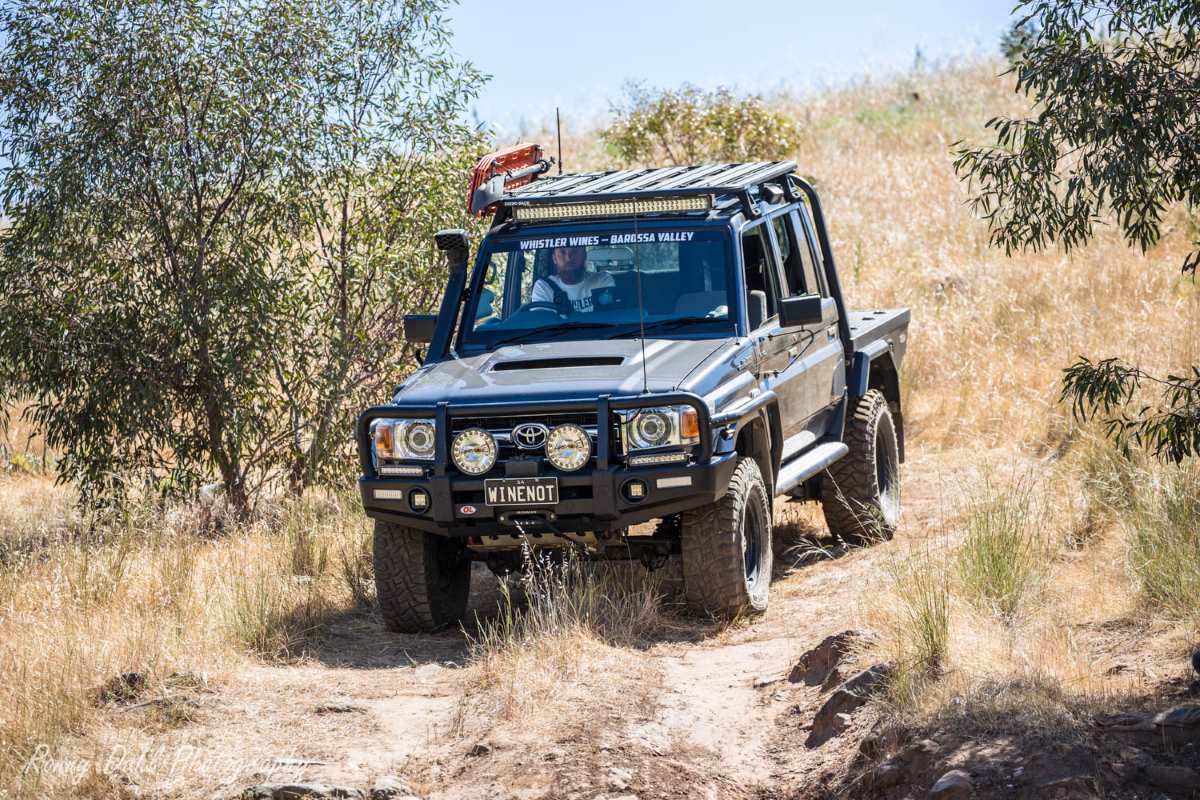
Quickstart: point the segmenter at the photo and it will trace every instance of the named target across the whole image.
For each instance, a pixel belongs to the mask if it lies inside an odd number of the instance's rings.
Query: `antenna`
[[[648,378],[646,362],[644,312],[644,303],[640,267],[640,253],[641,245],[637,235],[638,214],[634,213],[633,218],[634,250],[634,258],[635,276],[638,300],[639,322],[639,340],[641,351],[641,358],[643,377],[643,394],[648,393]]]
[[[563,172],[562,161],[562,148],[561,125],[561,120],[559,107],[556,106],[556,121],[557,151],[558,173],[560,176]]]

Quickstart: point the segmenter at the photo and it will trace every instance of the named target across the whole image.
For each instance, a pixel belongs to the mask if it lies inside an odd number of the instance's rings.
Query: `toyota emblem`
[[[512,440],[520,449],[532,450],[544,447],[550,430],[546,425],[539,423],[524,423],[515,427],[512,432]]]

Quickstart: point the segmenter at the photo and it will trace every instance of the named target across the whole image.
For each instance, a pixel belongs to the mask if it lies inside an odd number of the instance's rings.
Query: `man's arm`
[[[530,299],[530,303],[554,303],[554,295],[553,288],[550,284],[548,279],[544,278],[540,278],[535,281]]]

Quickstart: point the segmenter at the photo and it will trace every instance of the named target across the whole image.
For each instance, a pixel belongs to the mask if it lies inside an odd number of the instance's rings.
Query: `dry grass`
[[[570,552],[541,554],[524,552],[525,569],[520,577],[501,582],[498,614],[493,618],[478,623],[475,632],[468,635],[471,659],[478,671],[477,689],[464,699],[476,711],[482,703],[488,718],[517,719],[535,713],[556,715],[567,711],[586,695],[593,695],[597,687],[583,678],[619,668],[619,648],[643,645],[671,624],[663,609],[664,592],[660,577],[636,563],[589,563]]]
[[[60,491],[41,479],[26,477],[0,480],[0,496],[22,501],[6,504],[5,526],[0,535],[10,557],[0,567],[0,712],[0,784],[17,796],[38,797],[51,790],[38,785],[33,775],[18,777],[39,744],[55,748],[73,734],[84,734],[96,723],[102,705],[121,701],[99,691],[118,676],[134,672],[142,677],[132,701],[181,673],[220,676],[244,658],[282,659],[302,656],[306,638],[333,608],[354,604],[353,590],[320,552],[355,551],[366,523],[334,500],[312,500],[216,538],[195,526],[201,516],[188,509],[148,507],[114,520],[78,520]],[[310,574],[293,574],[302,564]]]
[[[1048,539],[1041,506],[1032,490],[1032,476],[1024,476],[1001,488],[988,480],[968,498],[964,516],[965,536],[956,554],[955,568],[964,593],[977,607],[997,614],[1007,621],[1015,618],[1046,573],[1053,550]]]
[[[1138,580],[1142,599],[1151,612],[1160,612],[1183,621],[1200,631],[1200,486],[1200,465],[1190,464],[1184,467],[1168,468],[1147,474],[1143,491],[1139,492],[1129,522],[1129,561]]]
[[[896,678],[887,699],[891,720],[924,729],[934,727],[1019,734],[1030,747],[1042,730],[1073,738],[1098,710],[1141,705],[1166,681],[1186,674],[1186,648],[1197,640],[1197,516],[1196,468],[1166,467],[1128,458],[1087,434],[1078,451],[1059,462],[1013,468],[982,467],[991,482],[964,485],[937,530],[921,532],[903,547],[890,569],[886,592],[868,599],[867,623],[883,633],[875,656],[897,663]]]
[[[892,701],[902,707],[911,705],[929,682],[937,679],[942,673],[950,652],[950,621],[948,567],[944,553],[932,550],[926,541],[916,549],[886,563],[890,603],[882,614],[880,627],[884,632],[888,661],[896,667],[889,686]]]

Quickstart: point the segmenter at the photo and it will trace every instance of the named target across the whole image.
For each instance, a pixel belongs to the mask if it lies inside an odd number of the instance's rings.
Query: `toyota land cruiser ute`
[[[475,170],[468,196],[470,210],[494,215],[472,265],[464,231],[442,231],[434,238],[448,261],[448,281],[438,314],[405,317],[406,338],[428,344],[422,365],[403,382],[390,402],[362,412],[357,427],[363,509],[375,520],[374,563],[379,606],[387,628],[401,632],[431,631],[460,619],[467,607],[472,561],[484,561],[497,573],[520,567],[522,548],[578,547],[594,558],[639,559],[652,568],[679,554],[688,603],[705,614],[764,611],[773,570],[773,505],[791,499],[820,501],[832,535],[854,544],[891,536],[897,524],[905,437],[899,380],[910,315],[908,309],[850,311],[845,304],[818,196],[789,160],[548,175],[551,163],[536,145],[520,145],[484,158]]]

